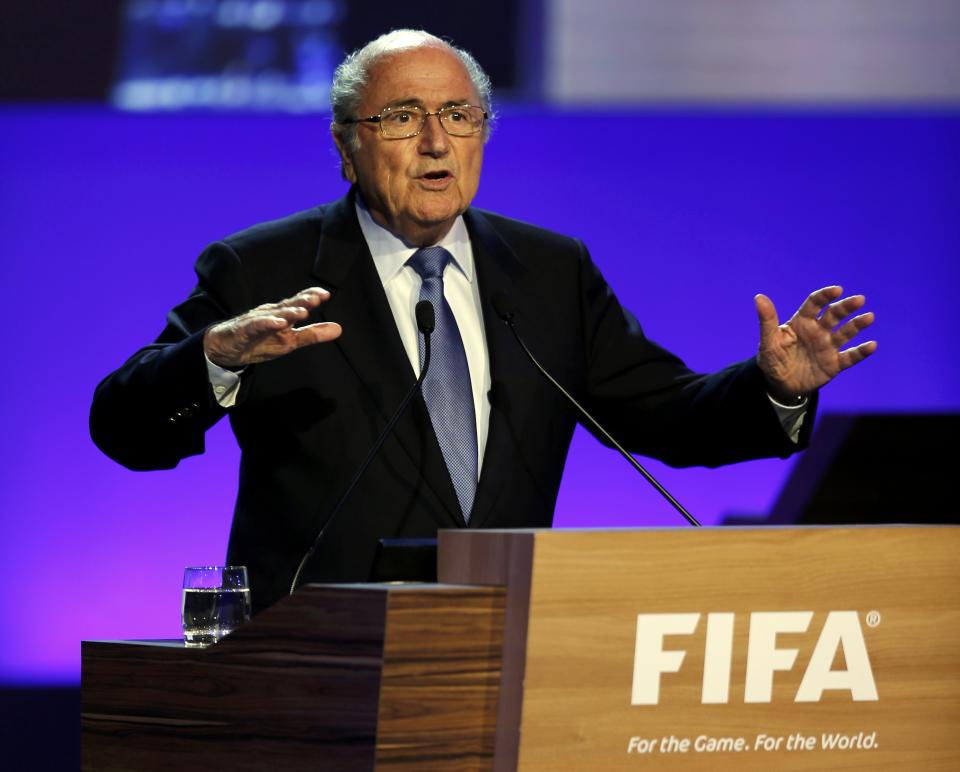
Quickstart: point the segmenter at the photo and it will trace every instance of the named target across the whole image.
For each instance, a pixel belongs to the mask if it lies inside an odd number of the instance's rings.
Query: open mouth
[[[452,176],[448,171],[442,170],[440,171],[431,171],[421,176],[425,179],[434,180],[441,180],[446,179]]]

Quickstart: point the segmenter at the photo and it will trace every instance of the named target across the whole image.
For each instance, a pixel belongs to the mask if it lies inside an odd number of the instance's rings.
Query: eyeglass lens
[[[417,106],[387,108],[382,111],[380,117],[380,125],[384,135],[392,137],[407,137],[417,135],[422,129],[428,114],[424,109]],[[484,116],[482,109],[471,106],[449,107],[441,109],[437,114],[441,124],[450,135],[465,136],[476,133],[482,127]]]

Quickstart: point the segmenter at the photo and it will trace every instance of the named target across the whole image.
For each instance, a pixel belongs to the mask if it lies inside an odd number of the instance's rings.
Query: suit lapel
[[[490,363],[491,383],[490,398],[491,408],[487,439],[481,474],[470,522],[470,528],[480,528],[489,517],[500,497],[508,466],[515,457],[510,427],[511,415],[518,407],[510,404],[507,379],[511,373],[523,372],[530,367],[507,325],[497,316],[491,300],[501,293],[514,302],[518,302],[517,291],[518,283],[527,270],[481,212],[469,208],[464,216],[471,239]]]
[[[358,223],[352,194],[330,205],[325,211],[321,236],[313,271],[319,284],[331,292],[331,299],[320,307],[321,319],[336,321],[342,325],[343,333],[335,342],[376,405],[385,423],[396,410],[415,380],[380,279]],[[443,504],[446,518],[438,524],[442,527],[463,526],[456,495],[422,399],[417,395],[395,428],[395,435],[417,469],[422,471],[425,483]]]

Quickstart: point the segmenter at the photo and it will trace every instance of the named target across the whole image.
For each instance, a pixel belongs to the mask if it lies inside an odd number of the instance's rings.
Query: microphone
[[[435,315],[434,308],[429,301],[421,301],[416,304],[415,313],[418,329],[425,337],[425,362],[423,370],[426,371],[426,366],[429,361],[429,352],[430,340],[429,335],[435,330]]]
[[[325,521],[310,548],[301,559],[290,586],[289,594],[293,594],[297,587],[302,571],[319,546],[329,525],[338,514],[396,424],[405,412],[410,402],[422,385],[429,367],[431,350],[430,337],[435,327],[435,315],[433,305],[427,301],[419,301],[416,306],[415,313],[418,330],[424,337],[424,361],[418,379],[405,396],[397,410],[387,423]]]
[[[503,293],[496,293],[491,300],[499,318],[507,324],[515,338],[531,362],[536,368],[617,451],[685,518],[690,525],[699,527],[701,524],[602,426],[593,417],[579,402],[560,385],[537,360],[519,335],[515,325],[515,311]]]

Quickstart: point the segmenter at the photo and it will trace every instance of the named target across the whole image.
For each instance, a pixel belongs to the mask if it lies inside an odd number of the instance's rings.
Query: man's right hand
[[[302,291],[295,296],[277,303],[261,305],[240,316],[219,323],[208,328],[204,336],[204,350],[209,360],[222,368],[238,368],[274,359],[306,346],[335,339],[341,334],[342,328],[335,322],[322,322],[296,328],[294,324],[307,318],[310,311],[329,299],[330,293],[320,287],[312,287]]]

